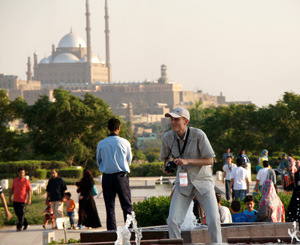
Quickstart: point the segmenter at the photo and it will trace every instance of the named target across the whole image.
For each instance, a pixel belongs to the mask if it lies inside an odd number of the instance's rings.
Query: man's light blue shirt
[[[116,135],[113,135],[106,138],[98,143],[96,155],[99,168],[99,171],[107,174],[111,174],[121,172],[125,172],[130,173],[129,165],[131,164],[132,159],[131,146],[128,140],[125,139]]]

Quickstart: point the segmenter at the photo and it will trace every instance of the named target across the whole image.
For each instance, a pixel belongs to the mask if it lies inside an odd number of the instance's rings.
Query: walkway
[[[29,245],[33,244],[38,245],[43,245],[43,234],[45,231],[41,225],[33,225],[28,227],[28,231],[16,232],[14,227],[7,227],[0,229],[0,245]],[[155,181],[159,179],[159,177],[130,177],[130,183],[132,190],[132,201],[135,202],[142,201],[149,197],[154,196],[167,195],[170,193],[169,189],[165,189],[164,186],[155,186]],[[67,230],[67,239],[73,238],[76,239],[80,239],[80,232],[87,232],[102,231],[106,230],[106,216],[103,196],[101,193],[100,198],[95,198],[95,200],[102,225],[103,227],[96,229],[88,230],[90,229],[84,228],[81,230]],[[124,225],[123,214],[118,200],[116,200],[116,211],[117,225]],[[64,234],[63,230],[55,230],[55,240],[58,241],[64,238]],[[77,195],[75,186],[68,186],[68,191],[71,192],[73,198],[76,200]],[[225,193],[225,188],[221,181],[216,181],[216,187]],[[250,190],[253,190],[255,182],[251,182],[250,186]],[[101,186],[97,184],[97,189],[101,191]],[[53,230],[46,230],[51,232]],[[171,180],[174,181],[174,178]]]

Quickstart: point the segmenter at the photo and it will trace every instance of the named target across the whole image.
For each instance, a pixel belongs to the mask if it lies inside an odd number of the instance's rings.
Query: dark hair
[[[279,157],[276,159],[280,161],[280,160],[283,158]]]
[[[237,166],[242,166],[243,160],[242,162],[242,157],[241,159],[240,157],[236,159]]]
[[[244,204],[245,203],[253,201],[254,203],[254,199],[252,195],[247,195],[244,200]]]
[[[241,206],[240,201],[236,200],[233,200],[231,204],[231,209],[235,212],[239,212],[241,208]]]
[[[263,163],[263,167],[265,168],[269,166],[269,164],[268,160],[264,160]]]
[[[120,120],[116,118],[111,118],[108,122],[108,129],[112,132],[116,131],[119,127],[120,125]]]
[[[82,180],[85,181],[92,181],[90,182],[94,183],[93,177],[91,173],[88,169],[84,169],[83,171],[83,175]]]
[[[216,198],[218,203],[220,203],[222,198],[221,199],[221,194],[217,192],[216,193]]]
[[[25,172],[25,168],[22,167],[18,169],[18,174],[19,172],[24,170]]]
[[[70,192],[66,192],[65,195],[66,196],[71,197],[71,193]]]

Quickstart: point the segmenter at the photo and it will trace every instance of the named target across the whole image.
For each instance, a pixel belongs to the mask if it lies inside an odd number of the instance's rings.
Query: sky
[[[259,107],[277,103],[286,91],[300,93],[300,1],[295,0],[150,0],[108,0],[110,20],[110,47],[112,70],[112,80],[116,82],[155,80],[160,78],[160,64],[166,64],[168,68],[168,77],[171,82],[182,83],[184,90],[201,90],[212,95],[219,95],[221,91],[228,101],[241,101],[250,100]],[[37,51],[39,60],[51,54],[51,45],[57,46],[61,38],[72,30],[85,39],[85,0],[0,0],[0,73],[19,76],[22,80],[26,78],[26,65],[28,55],[33,61],[33,53]],[[91,16],[91,36],[92,52],[105,61],[104,11],[104,0],[89,0]]]

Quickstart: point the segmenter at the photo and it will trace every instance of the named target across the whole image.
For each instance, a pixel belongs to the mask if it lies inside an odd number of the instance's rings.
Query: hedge
[[[151,177],[160,176],[164,175],[163,172],[164,163],[162,162],[154,162],[150,163],[132,163],[130,166],[130,177]],[[176,175],[176,170],[174,174],[173,172],[173,175]]]
[[[141,202],[135,203],[133,203],[133,209],[136,215],[136,219],[139,227],[152,226],[160,225],[164,225],[166,224],[166,220],[168,216],[170,203],[170,196],[160,196],[158,197],[151,197]]]
[[[38,174],[37,171],[39,169],[53,169],[51,168],[61,169],[67,166],[66,162],[60,161],[53,161],[33,160],[25,160],[23,161],[18,161],[0,162],[0,169],[1,177],[7,178],[11,176],[16,176],[19,168],[23,168],[26,170],[26,174],[31,176],[35,176]]]

